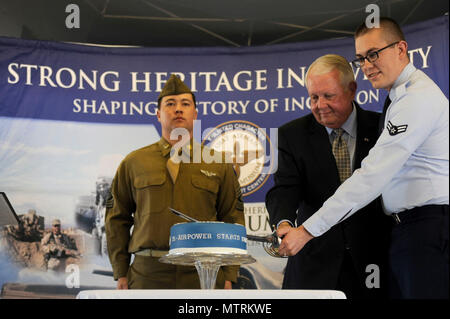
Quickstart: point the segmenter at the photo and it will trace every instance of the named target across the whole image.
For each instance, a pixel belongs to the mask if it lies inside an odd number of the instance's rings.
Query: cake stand
[[[226,266],[247,264],[255,262],[256,260],[248,254],[218,253],[194,252],[189,252],[185,253],[179,253],[167,254],[159,259],[160,262],[164,263],[188,266],[195,266],[199,276],[201,289],[214,289],[217,275],[220,266]]]

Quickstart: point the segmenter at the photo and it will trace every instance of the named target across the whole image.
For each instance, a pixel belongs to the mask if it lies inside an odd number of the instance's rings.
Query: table
[[[133,290],[84,290],[79,292],[76,298],[79,299],[185,299],[274,299],[346,299],[344,292],[333,290],[285,290],[267,289],[255,290],[251,289],[247,290],[212,290],[190,289],[137,289]]]

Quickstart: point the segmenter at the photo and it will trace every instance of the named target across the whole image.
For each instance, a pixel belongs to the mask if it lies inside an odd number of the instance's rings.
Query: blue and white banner
[[[276,169],[276,128],[287,122],[310,112],[310,102],[305,86],[305,75],[309,65],[319,56],[331,53],[339,54],[351,61],[354,57],[354,42],[352,38],[259,47],[229,48],[133,48],[106,47],[0,38],[0,190],[6,193],[19,215],[32,209],[45,218],[45,227],[49,226],[53,217],[61,219],[63,228],[72,228],[99,236],[101,230],[95,231],[96,224],[84,224],[80,219],[91,208],[98,214],[98,198],[102,183],[109,183],[118,164],[129,151],[157,142],[160,137],[160,126],[156,118],[157,96],[172,72],[176,74],[195,92],[200,122],[196,125],[197,138],[211,146],[240,153],[263,150],[263,154],[241,163],[239,180],[244,195],[247,229],[250,234],[263,235],[271,232],[263,202],[265,195],[272,185],[271,173]],[[448,16],[404,27],[411,62],[434,80],[448,98],[449,92],[449,51]],[[373,88],[360,69],[354,69],[358,85],[356,100],[364,109],[380,111],[387,92]],[[284,263],[263,253],[260,257],[271,271],[280,274]],[[18,269],[14,280],[27,282],[28,278]],[[85,257],[85,264],[96,263]],[[7,281],[0,276],[0,283]],[[269,283],[259,287],[270,287]]]

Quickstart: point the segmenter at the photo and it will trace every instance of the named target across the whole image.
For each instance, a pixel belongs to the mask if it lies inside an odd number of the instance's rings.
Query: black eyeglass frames
[[[352,65],[357,68],[362,66],[365,64],[365,60],[369,61],[371,63],[375,62],[379,57],[379,53],[385,49],[390,47],[399,43],[401,41],[397,41],[397,42],[392,43],[376,51],[369,52],[366,57],[357,57],[355,60],[351,61]]]

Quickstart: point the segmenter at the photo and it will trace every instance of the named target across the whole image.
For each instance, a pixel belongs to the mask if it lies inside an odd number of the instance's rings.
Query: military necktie
[[[379,120],[379,130],[378,132],[380,136],[384,128],[384,124],[386,116],[387,110],[390,104],[391,104],[391,99],[390,101],[389,95],[388,95],[385,100],[385,101],[382,114]]]
[[[166,166],[173,182],[175,184],[179,171],[181,159],[178,157],[182,154],[179,154],[182,152],[181,147],[177,155],[177,152],[174,152],[174,153],[168,160],[166,164]]]
[[[338,170],[341,183],[342,183],[350,176],[352,172],[351,173],[350,157],[346,141],[342,137],[344,131],[342,128],[334,129],[335,137],[332,144],[332,151],[335,158]]]

